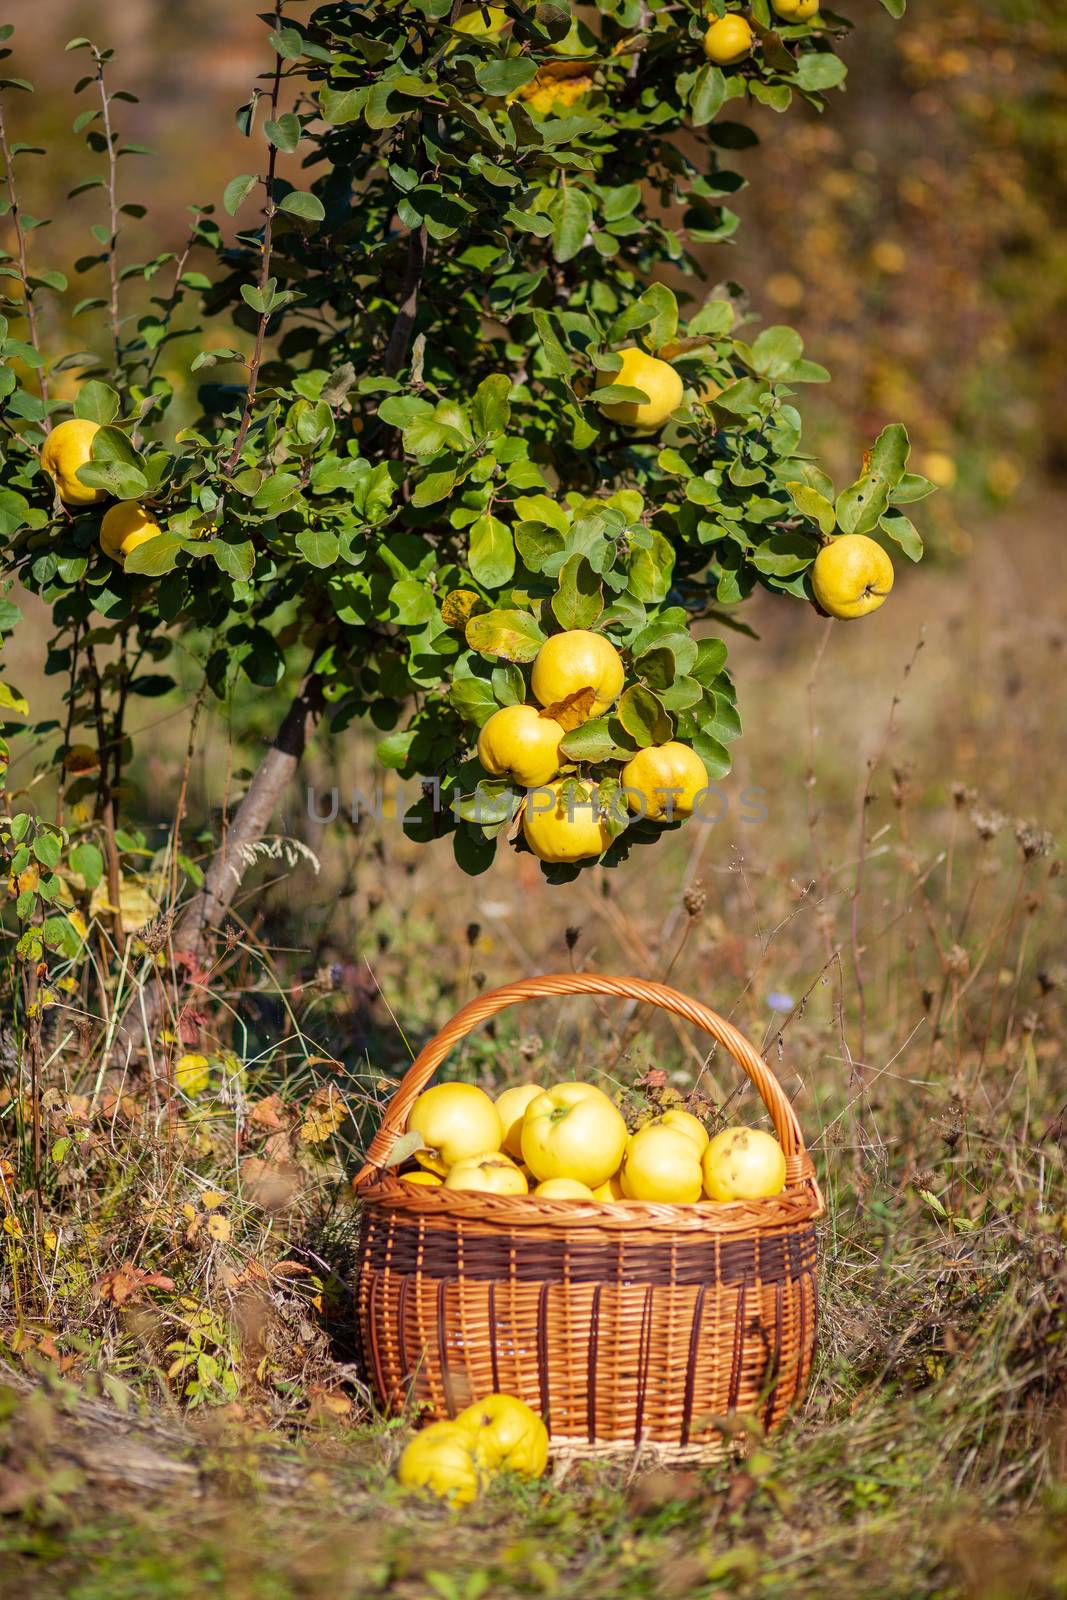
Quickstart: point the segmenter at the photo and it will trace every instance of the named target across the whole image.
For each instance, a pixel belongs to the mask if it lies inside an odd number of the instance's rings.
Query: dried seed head
[[[950,948],[946,958],[947,971],[954,976],[963,977],[967,976],[970,964],[968,952],[960,945],[956,944]]]
[[[169,939],[171,930],[174,920],[174,913],[168,912],[153,921],[147,924],[139,931],[138,935],[149,954],[156,954],[165,947]]]
[[[987,842],[993,839],[1007,824],[1008,818],[997,812],[983,813],[974,808],[971,813],[971,818],[979,837]]]
[[[698,882],[687,889],[683,896],[683,906],[688,916],[694,920],[702,916],[706,906],[707,896],[706,892]]]
[[[466,932],[466,939],[469,946],[473,947],[479,938],[481,931],[481,927],[479,923],[475,922],[471,922],[467,925]]]
[[[1015,836],[1024,857],[1027,862],[1049,855],[1053,847],[1054,841],[1052,834],[1033,825],[1020,821],[1016,823]]]
[[[573,926],[568,926],[565,931],[565,940],[568,951],[573,951],[581,935],[581,929]]]

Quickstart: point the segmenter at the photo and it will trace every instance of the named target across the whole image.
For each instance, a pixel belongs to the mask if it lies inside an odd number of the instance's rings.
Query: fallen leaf
[[[265,1210],[275,1212],[285,1209],[295,1197],[303,1181],[300,1169],[292,1161],[271,1161],[248,1156],[241,1164],[243,1194],[247,1200]]]
[[[285,1115],[287,1110],[277,1093],[272,1093],[251,1105],[249,1112],[250,1121],[258,1126],[284,1132],[288,1125]]]
[[[172,1279],[161,1273],[148,1271],[128,1262],[99,1278],[94,1285],[94,1292],[102,1299],[110,1302],[117,1306],[143,1298],[143,1291],[149,1288],[157,1288],[163,1290],[173,1290],[175,1285]]]

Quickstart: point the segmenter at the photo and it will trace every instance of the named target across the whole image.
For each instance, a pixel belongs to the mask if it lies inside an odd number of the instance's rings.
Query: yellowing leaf
[[[464,629],[469,618],[478,607],[483,604],[479,595],[474,591],[463,589],[456,589],[446,595],[441,606],[441,617],[446,627]]]
[[[307,1144],[322,1143],[329,1139],[344,1122],[348,1114],[346,1105],[343,1099],[331,1085],[316,1092],[310,1103],[307,1116],[300,1130],[300,1140]]]
[[[185,1054],[175,1062],[175,1081],[179,1089],[186,1095],[195,1096],[206,1089],[210,1080],[210,1065],[207,1057],[199,1054]]]
[[[212,1240],[219,1243],[229,1243],[231,1236],[231,1225],[228,1219],[223,1214],[213,1213],[207,1219],[207,1233]]]

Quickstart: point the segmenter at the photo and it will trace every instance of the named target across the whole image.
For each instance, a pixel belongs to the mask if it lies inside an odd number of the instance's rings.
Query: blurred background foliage
[[[900,27],[872,3],[843,53],[853,69],[850,89],[824,118],[798,106],[785,118],[753,103],[745,113],[761,143],[736,154],[749,186],[736,201],[743,221],[734,241],[704,249],[708,280],[738,280],[766,321],[790,321],[801,330],[812,356],[830,366],[835,382],[810,405],[831,470],[854,467],[857,450],[889,419],[907,417],[920,470],[960,496],[939,496],[929,505],[944,550],[962,554],[970,547],[959,509],[1013,498],[1029,471],[1059,473],[1067,463],[1067,384],[1059,328],[1067,308],[1067,7],[1062,0],[940,0],[913,8]],[[246,143],[233,117],[264,65],[261,24],[253,6],[219,6],[208,0],[49,0],[11,0],[5,14],[16,26],[17,55],[38,91],[17,105],[17,137],[47,147],[50,155],[36,165],[29,198],[35,214],[52,218],[47,238],[34,241],[40,266],[64,264],[83,253],[99,200],[92,192],[67,200],[82,144],[73,132],[75,64],[62,48],[70,35],[89,30],[117,48],[117,75],[141,100],[126,108],[125,133],[158,153],[124,173],[126,196],[149,207],[141,236],[145,255],[182,246],[189,205],[218,203],[218,174],[242,169]],[[185,382],[192,344],[175,343],[167,354],[175,383]],[[67,316],[84,290],[75,279],[57,314]]]

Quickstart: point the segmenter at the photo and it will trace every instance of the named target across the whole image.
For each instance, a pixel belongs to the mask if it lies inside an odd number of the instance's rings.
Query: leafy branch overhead
[[[909,510],[933,486],[909,470],[905,428],[886,427],[851,484],[837,488],[803,448],[799,393],[829,376],[790,327],[762,325],[736,283],[707,287],[703,262],[737,230],[742,179],[730,162],[756,139],[745,117],[752,100],[784,113],[796,101],[822,113],[847,76],[837,46],[852,24],[803,0],[661,4],[605,0],[580,10],[522,0],[492,6],[440,0],[370,0],[269,13],[263,74],[237,118],[248,145],[247,170],[221,182],[216,200],[193,207],[184,251],[139,261],[125,171],[144,152],[121,134],[128,93],[112,88],[112,52],[79,38],[88,169],[72,191],[96,197],[91,250],[73,266],[87,293],[47,262],[23,202],[24,152],[6,131],[23,80],[6,79],[0,130],[17,248],[0,269],[13,282],[0,310],[0,413],[4,426],[0,521],[8,571],[48,603],[55,628],[48,668],[66,677],[70,735],[94,741],[86,840],[120,790],[129,700],[171,690],[175,647],[198,662],[211,693],[225,698],[239,673],[263,689],[300,679],[315,686],[306,701],[338,730],[369,719],[383,765],[436,782],[440,798],[408,822],[417,838],[451,833],[462,865],[484,870],[523,797],[525,762],[482,734],[496,713],[525,708],[519,739],[551,744],[551,794],[559,804],[596,793],[582,847],[524,825],[525,840],[556,874],[602,856],[611,865],[685,813],[695,787],[726,774],[740,723],[723,634],[757,587],[849,617],[876,609],[893,581],[892,556],[923,554]],[[79,330],[81,349],[46,350],[36,309],[49,296]],[[211,327],[177,390],[159,361],[165,346],[198,330],[197,314]],[[626,800],[639,771],[681,790],[678,814]],[[573,634],[555,692],[538,692],[546,642]],[[109,856],[112,905],[120,869]]]

